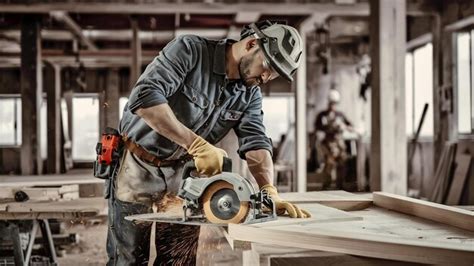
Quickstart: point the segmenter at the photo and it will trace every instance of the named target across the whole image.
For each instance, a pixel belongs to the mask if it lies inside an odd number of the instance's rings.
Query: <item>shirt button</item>
[[[192,101],[195,102],[196,102],[197,98],[194,96],[193,95]]]

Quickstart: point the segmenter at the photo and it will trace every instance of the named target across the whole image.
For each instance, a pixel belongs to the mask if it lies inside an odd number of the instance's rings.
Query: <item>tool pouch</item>
[[[123,142],[122,137],[117,130],[109,127],[108,126],[102,134],[101,139],[96,146],[96,151],[97,157],[93,164],[94,168],[94,176],[101,179],[108,179],[113,177],[118,169],[120,161],[120,156],[122,152],[124,146]]]

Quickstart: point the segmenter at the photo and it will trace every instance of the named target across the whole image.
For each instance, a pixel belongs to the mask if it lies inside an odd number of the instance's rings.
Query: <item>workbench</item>
[[[51,263],[55,265],[57,261],[55,249],[48,219],[83,219],[95,216],[106,211],[107,201],[101,198],[82,198],[77,200],[59,201],[31,202],[15,202],[0,204],[0,234],[3,236],[8,236],[12,241],[14,248],[14,255],[15,265],[28,265],[32,253],[36,232],[40,229],[44,241],[43,245],[48,254]],[[18,224],[25,220],[29,220],[33,222],[32,228],[29,234],[29,241],[24,255],[21,243],[20,236],[20,232]]]
[[[375,193],[361,196],[342,191],[322,191],[320,192],[294,193],[282,193],[282,198],[292,201],[311,212],[313,217],[309,219],[293,219],[286,217],[281,217],[276,221],[259,224],[243,225],[232,224],[223,232],[232,248],[243,250],[243,265],[265,265],[278,264],[293,265],[303,262],[302,257],[308,264],[313,257],[319,264],[339,254],[337,262],[348,262],[363,265],[376,260],[392,263],[415,263],[465,265],[474,265],[474,212],[465,209],[438,204],[385,193]]]

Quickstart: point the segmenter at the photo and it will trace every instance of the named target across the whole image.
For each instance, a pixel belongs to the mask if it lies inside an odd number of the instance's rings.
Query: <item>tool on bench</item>
[[[118,162],[120,159],[120,150],[123,145],[122,137],[117,130],[109,127],[107,127],[101,137],[101,141],[97,143],[96,148],[97,158],[93,165],[94,169],[94,176],[103,179],[108,179],[116,171],[119,164]]]
[[[224,158],[223,172],[208,178],[202,178],[191,175],[196,168],[193,161],[188,162],[184,167],[183,176],[178,193],[178,195],[183,201],[182,209],[184,213],[179,217],[167,217],[165,213],[160,213],[136,215],[126,217],[127,220],[138,221],[148,221],[197,225],[219,225],[224,226],[230,223],[242,223],[247,224],[263,222],[277,219],[276,211],[274,203],[265,191],[260,191],[254,187],[251,182],[237,174],[231,172],[232,167],[232,163],[230,159]]]

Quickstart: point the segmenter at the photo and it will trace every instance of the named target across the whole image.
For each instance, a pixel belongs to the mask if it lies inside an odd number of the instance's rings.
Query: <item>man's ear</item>
[[[245,50],[248,51],[252,50],[252,49],[258,45],[257,43],[257,39],[253,38],[251,38],[246,42],[245,46]]]

